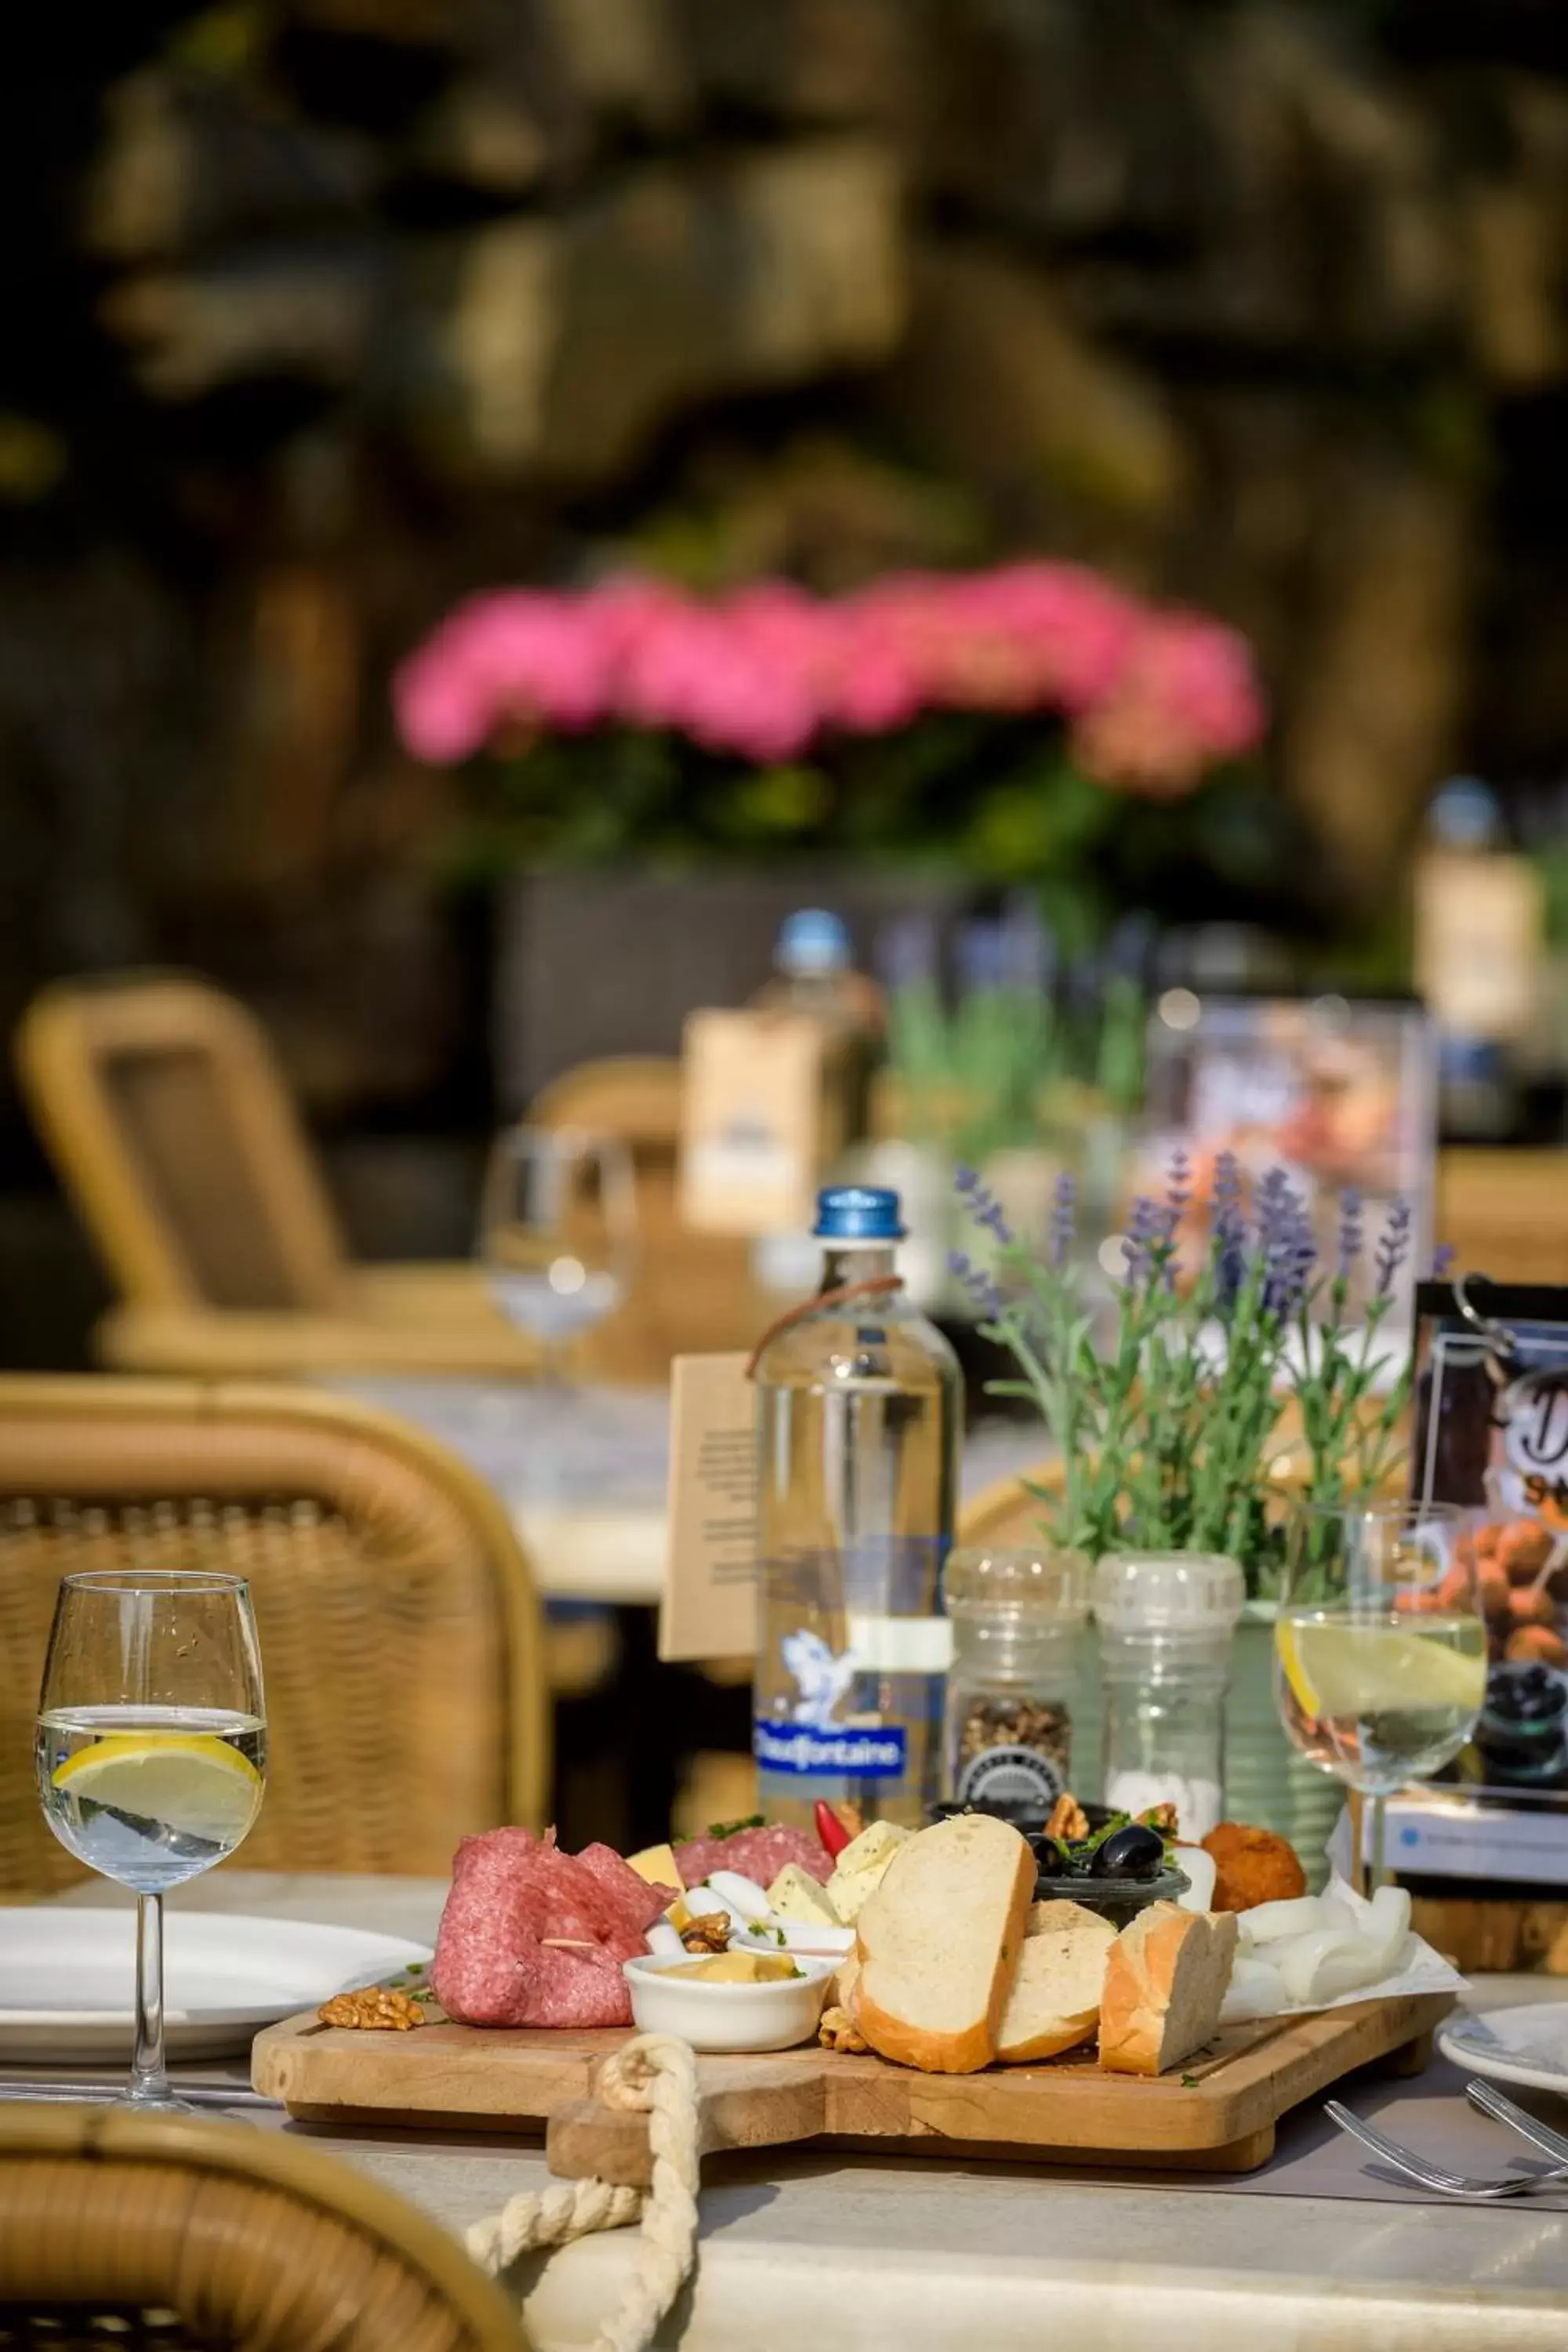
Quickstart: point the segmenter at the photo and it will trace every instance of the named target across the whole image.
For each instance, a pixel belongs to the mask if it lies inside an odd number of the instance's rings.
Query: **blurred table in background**
[[[657,1607],[665,1573],[668,1391],[583,1386],[563,1389],[467,1381],[387,1378],[329,1381],[334,1391],[405,1417],[450,1446],[500,1492],[531,1555],[541,1591],[548,1598]],[[1037,1465],[1048,1449],[1042,1425],[1031,1421],[982,1423],[964,1441],[962,1485],[967,1500],[1000,1478]]]
[[[1568,1283],[1568,1150],[1448,1148],[1439,1153],[1437,1168],[1436,1232],[1438,1242],[1454,1249],[1456,1271],[1483,1274],[1500,1283]]]

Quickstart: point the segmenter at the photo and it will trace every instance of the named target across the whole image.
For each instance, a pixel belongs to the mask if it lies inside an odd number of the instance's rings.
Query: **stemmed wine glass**
[[[1384,1874],[1384,1814],[1387,1797],[1409,1782],[1429,1779],[1456,1756],[1472,1735],[1480,1715],[1487,1678],[1487,1635],[1480,1611],[1473,1547],[1460,1541],[1467,1515],[1454,1505],[1394,1505],[1331,1508],[1300,1506],[1289,1527],[1286,1574],[1276,1622],[1276,1696],[1287,1738],[1310,1762],[1358,1791],[1370,1809],[1357,1854],[1363,1892],[1371,1894]]]
[[[135,2035],[132,2077],[121,2101],[141,2109],[189,2110],[170,2091],[163,2049],[163,1895],[228,1856],[252,1828],[264,1795],[267,1738],[260,1662],[247,1583],[227,1573],[126,1570],[70,1573],[60,1583],[43,1675],[34,1750],[39,1798],[47,1824],[63,1844],[90,1869],[133,1890],[136,1896]]]
[[[481,1201],[479,1252],[496,1303],[510,1321],[540,1340],[545,1381],[560,1386],[565,1352],[574,1340],[606,1318],[621,1304],[631,1276],[636,1241],[635,1188],[629,1154],[620,1141],[572,1129],[546,1130],[518,1126],[500,1135],[490,1154]]]

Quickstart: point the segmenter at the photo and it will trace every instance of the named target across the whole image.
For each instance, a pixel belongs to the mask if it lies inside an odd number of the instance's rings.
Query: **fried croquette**
[[[1303,1896],[1308,1891],[1305,1872],[1292,1846],[1282,1837],[1265,1829],[1222,1821],[1201,1843],[1216,1864],[1216,1882],[1211,1907],[1216,1911],[1242,1912],[1268,1902]]]

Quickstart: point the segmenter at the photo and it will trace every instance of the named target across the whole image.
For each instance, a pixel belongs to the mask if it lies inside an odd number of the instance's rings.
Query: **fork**
[[[1377,2157],[1425,2187],[1457,2199],[1478,2202],[1499,2202],[1568,2179],[1568,2163],[1561,2163],[1546,2172],[1506,2176],[1500,2179],[1456,2175],[1436,2166],[1399,2142],[1391,2139],[1337,2101],[1325,2101],[1324,2111],[1335,2124]]]
[[[1477,2110],[1519,2132],[1541,2151],[1560,2165],[1568,2163],[1568,2139],[1554,2132],[1486,2081],[1473,2080],[1466,2084],[1466,2095]]]

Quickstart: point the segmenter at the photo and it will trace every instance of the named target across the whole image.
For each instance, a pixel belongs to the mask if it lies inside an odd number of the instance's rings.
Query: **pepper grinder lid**
[[[1054,1620],[1065,1625],[1079,1625],[1087,1615],[1089,1599],[1088,1565],[1081,1553],[1043,1546],[1037,1549],[975,1547],[959,1548],[949,1554],[943,1571],[943,1601],[950,1614],[998,1611],[1028,1615],[1031,1619]]]
[[[1246,1598],[1245,1578],[1237,1562],[1225,1556],[1195,1553],[1142,1553],[1130,1551],[1104,1556],[1095,1567],[1092,1601],[1095,1616],[1102,1630],[1120,1636],[1230,1633],[1238,1619]]]

